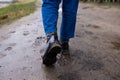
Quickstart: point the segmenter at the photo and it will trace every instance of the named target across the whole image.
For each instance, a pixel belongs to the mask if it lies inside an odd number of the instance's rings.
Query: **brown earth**
[[[40,9],[38,9],[35,13],[21,19],[10,24],[4,25],[0,30],[0,80],[120,80],[120,10],[118,7],[100,6],[92,4],[89,4],[81,3],[79,7],[79,11],[78,12],[76,29],[75,38],[70,41],[70,55],[58,55],[58,60],[56,64],[54,66],[50,67],[45,67],[42,63],[41,55],[42,56],[43,55],[45,42],[46,41],[43,29],[41,16]],[[58,24],[59,27],[60,25],[61,16],[60,16]],[[40,37],[38,38],[36,40],[36,37]]]

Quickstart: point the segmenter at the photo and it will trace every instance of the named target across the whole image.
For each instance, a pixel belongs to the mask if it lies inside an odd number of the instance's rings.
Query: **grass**
[[[88,3],[93,3],[104,6],[120,6],[120,3],[116,2],[101,2],[103,3],[94,2],[94,0],[92,0],[84,2],[84,0],[81,2]]]
[[[113,6],[120,6],[120,3],[114,2],[115,3],[109,2],[105,2],[101,3],[98,3],[102,5]]]
[[[36,8],[35,4],[35,0],[29,0],[31,1],[27,0],[30,2],[23,2],[25,3],[19,2],[3,8],[0,8],[0,25],[2,25],[6,23],[9,23],[24,16],[29,15],[29,14],[34,12]]]
[[[21,4],[26,3],[27,3],[35,1],[36,0],[18,0],[18,3],[23,3]]]

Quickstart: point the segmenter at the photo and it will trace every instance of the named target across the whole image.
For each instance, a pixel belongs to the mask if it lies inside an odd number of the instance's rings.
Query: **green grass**
[[[109,2],[104,2],[102,3],[98,3],[101,5],[113,6],[120,6],[120,3],[114,2],[115,3]]]
[[[116,2],[104,2],[100,3],[98,2],[94,2],[94,0],[89,0],[91,1],[84,2],[84,0],[82,0],[82,2],[87,3],[92,3],[104,6],[120,6],[120,3]]]
[[[34,12],[36,8],[35,3],[35,1],[27,3],[25,3],[21,4],[23,3],[19,4],[15,4],[2,8],[0,8],[0,25],[7,23],[9,23],[24,16],[29,15],[29,14]]]

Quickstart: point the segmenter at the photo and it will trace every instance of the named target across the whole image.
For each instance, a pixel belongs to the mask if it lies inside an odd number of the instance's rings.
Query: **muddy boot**
[[[69,54],[69,41],[65,41],[61,40],[62,52],[62,54]]]
[[[55,63],[57,59],[57,57],[56,59],[57,54],[61,52],[61,46],[58,40],[57,33],[51,33],[47,35],[47,41],[46,48],[43,58],[43,64],[46,64],[44,65],[49,66]]]

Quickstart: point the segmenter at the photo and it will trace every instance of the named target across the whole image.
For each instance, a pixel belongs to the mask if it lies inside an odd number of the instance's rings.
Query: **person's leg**
[[[74,37],[75,27],[76,22],[76,18],[78,7],[79,0],[63,0],[62,10],[63,8],[62,17],[62,22],[60,32],[60,38],[62,49],[64,54],[66,54],[66,51],[68,54],[69,50],[69,39]]]
[[[45,33],[47,34],[53,32],[57,32],[57,27],[58,13],[59,5],[61,1],[62,0],[43,0],[42,9],[42,16],[44,28]]]
[[[62,10],[63,8],[62,17],[62,21],[60,33],[60,39],[63,40],[67,40],[68,42],[69,39],[74,37],[75,27],[76,22],[76,18],[78,6],[79,0],[63,0]]]
[[[43,57],[43,64],[47,65],[47,66],[51,65],[55,63],[57,59],[56,56],[59,52],[60,54],[61,49],[61,45],[59,43],[57,35],[57,25],[58,13],[59,5],[61,1],[62,0],[43,0],[42,10],[42,14],[44,27],[45,32],[47,36],[47,42],[45,51]]]

